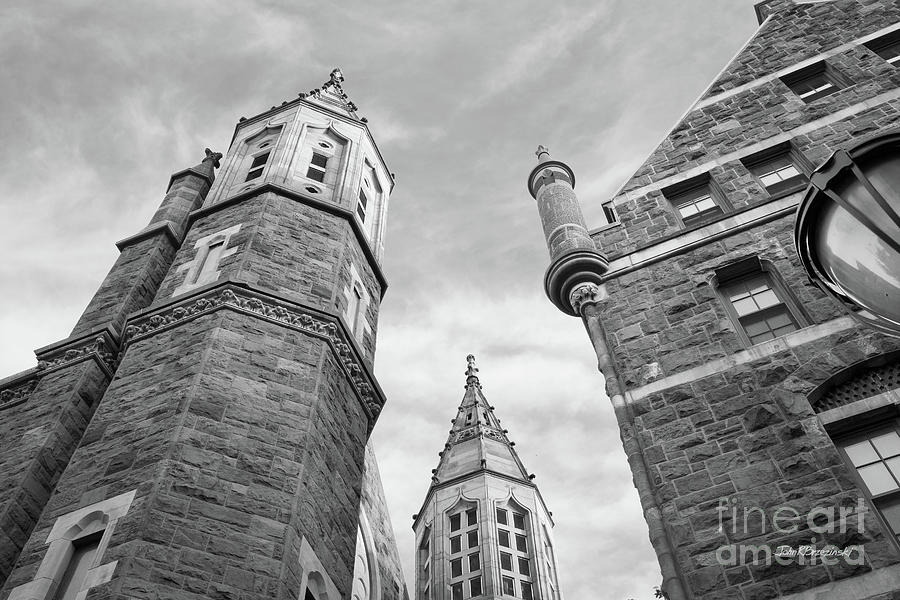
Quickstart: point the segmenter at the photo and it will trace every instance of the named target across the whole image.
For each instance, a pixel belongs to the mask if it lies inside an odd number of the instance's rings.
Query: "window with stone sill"
[[[866,47],[887,62],[895,66],[900,65],[900,31],[895,31],[865,43]]]
[[[877,510],[886,531],[897,539],[900,535],[900,425],[895,418],[889,425],[839,439],[835,441],[842,454],[845,461],[855,472],[868,499]]]
[[[662,190],[663,195],[671,205],[678,220],[683,227],[689,227],[710,222],[725,214],[729,207],[723,194],[707,175],[671,186]]]
[[[790,144],[783,144],[742,159],[742,163],[754,176],[762,187],[772,196],[802,189],[808,184],[807,174],[811,171],[811,167],[801,153],[793,150]]]
[[[604,214],[608,224],[612,224],[618,222],[618,218],[613,202],[610,201],[603,204],[602,206]]]
[[[756,256],[717,269],[712,284],[732,322],[738,335],[745,346],[750,346],[776,338],[808,325],[808,320],[778,274],[770,264],[761,262]]]
[[[847,83],[840,74],[823,61],[780,77],[781,81],[804,102],[809,103],[834,93],[845,87]]]

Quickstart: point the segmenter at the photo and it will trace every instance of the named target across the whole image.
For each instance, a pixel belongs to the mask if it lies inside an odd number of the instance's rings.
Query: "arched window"
[[[750,257],[716,270],[711,282],[744,345],[749,346],[776,338],[809,325],[809,321],[771,264],[756,257]]]
[[[531,520],[531,513],[512,499],[495,505],[495,513],[497,525],[497,540],[499,547],[499,557],[501,592],[506,595],[510,595],[529,600],[534,600],[534,550],[533,546],[534,538]]]
[[[855,476],[859,487],[876,513],[885,531],[896,540],[900,534],[900,409],[900,350],[860,362],[838,373],[821,385],[808,396],[811,405],[826,427],[847,466]]]

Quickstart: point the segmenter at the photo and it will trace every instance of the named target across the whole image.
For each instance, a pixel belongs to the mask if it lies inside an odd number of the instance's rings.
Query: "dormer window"
[[[248,170],[245,181],[249,181],[261,177],[270,155],[270,151],[267,151],[254,157],[252,162]]]
[[[314,151],[307,171],[306,177],[320,183],[324,182],[325,178],[325,174],[327,169],[328,157],[323,154]]]

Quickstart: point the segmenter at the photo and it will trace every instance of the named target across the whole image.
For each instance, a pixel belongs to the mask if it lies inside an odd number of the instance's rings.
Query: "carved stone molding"
[[[493,439],[509,445],[509,441],[503,433],[496,429],[482,425],[476,425],[456,432],[453,443],[458,443],[472,438],[481,437]]]
[[[112,336],[107,332],[103,332],[64,342],[55,347],[49,347],[36,351],[38,362],[37,368],[41,375],[66,367],[75,363],[94,358],[110,379],[114,375],[118,362],[118,348]]]
[[[282,326],[309,334],[327,341],[337,357],[373,425],[383,407],[385,400],[365,367],[361,357],[349,341],[351,337],[344,329],[337,318],[309,307],[280,300],[262,293],[240,287],[232,282],[226,282],[221,285],[206,289],[149,313],[130,319],[124,333],[122,346],[124,350],[130,344],[149,337],[194,318],[224,309],[251,315]]]
[[[579,314],[583,306],[587,304],[601,302],[607,299],[608,295],[603,287],[593,282],[586,282],[575,286],[570,293],[569,297],[569,301],[573,309]]]
[[[0,410],[19,404],[27,400],[36,387],[40,379],[39,374],[35,373],[26,379],[10,382],[6,387],[0,388]]]

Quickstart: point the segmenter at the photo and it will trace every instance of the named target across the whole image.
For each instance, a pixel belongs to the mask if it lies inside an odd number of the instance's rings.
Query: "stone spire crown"
[[[459,406],[437,468],[432,479],[432,487],[476,472],[491,471],[525,481],[530,481],[529,476],[513,447],[494,410],[483,394],[474,357],[471,353],[467,357],[466,382],[464,396]]]

